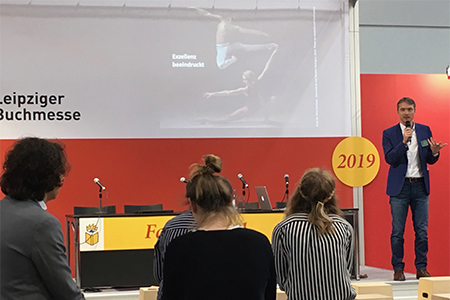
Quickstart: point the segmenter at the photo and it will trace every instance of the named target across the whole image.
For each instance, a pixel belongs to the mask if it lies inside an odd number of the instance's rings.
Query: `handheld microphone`
[[[185,178],[186,177],[181,177],[180,180],[181,182],[186,183],[186,184],[190,182],[190,181]]]
[[[287,174],[285,174],[284,177],[286,185],[286,186],[289,185],[289,175]]]
[[[243,177],[243,175],[239,173],[237,176],[241,181],[244,185],[246,187],[248,187],[248,185]]]
[[[405,122],[405,127],[407,128],[411,128],[411,123],[409,120]],[[409,137],[407,141],[407,143],[410,143],[411,141],[411,137]]]
[[[107,187],[103,186],[98,178],[94,178],[93,182],[94,180],[94,184],[95,183],[103,190],[107,189],[105,188]]]

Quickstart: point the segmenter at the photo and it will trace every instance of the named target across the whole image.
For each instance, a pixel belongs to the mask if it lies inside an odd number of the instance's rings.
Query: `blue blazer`
[[[397,196],[400,192],[403,186],[408,164],[407,155],[408,146],[403,143],[403,136],[400,124],[398,124],[383,131],[383,136],[382,143],[386,162],[390,165],[388,176],[386,192],[389,196]],[[440,155],[434,156],[427,141],[432,135],[430,128],[425,125],[415,123],[415,131],[417,138],[419,150],[418,153],[419,155],[420,165],[423,175],[427,194],[430,193],[428,164],[433,164],[437,162]]]

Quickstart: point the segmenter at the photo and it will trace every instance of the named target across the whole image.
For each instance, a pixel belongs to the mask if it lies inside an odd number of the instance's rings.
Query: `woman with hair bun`
[[[317,167],[306,171],[302,177],[295,192],[290,198],[285,213],[287,217],[273,228],[272,245],[275,258],[278,286],[285,291],[289,299],[303,299],[340,300],[355,299],[356,295],[355,291],[351,285],[350,273],[353,256],[353,230],[351,226],[342,216],[342,212],[336,204],[335,183],[333,176],[328,172]]]
[[[231,206],[232,188],[227,178],[217,175],[222,169],[222,160],[217,156],[210,154],[203,157],[205,164],[191,164],[190,180],[186,187],[186,195],[189,201],[192,214],[198,226],[198,230],[186,234],[173,240],[168,246],[165,258],[163,275],[164,279],[162,294],[162,300],[204,299],[227,300],[261,300],[276,299],[276,279],[273,255],[269,241],[263,234],[243,227],[243,221],[237,210]]]

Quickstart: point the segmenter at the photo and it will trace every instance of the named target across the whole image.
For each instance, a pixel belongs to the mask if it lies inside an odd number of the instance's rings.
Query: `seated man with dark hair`
[[[6,155],[0,182],[1,191],[6,195],[0,202],[1,235],[0,250],[1,261],[0,292],[0,298],[5,300],[16,299],[24,300],[29,299],[64,299],[77,300],[85,298],[71,276],[71,271],[67,261],[61,225],[57,218],[45,211],[47,202],[56,198],[69,167],[63,147],[60,143],[53,142],[37,138],[25,138],[16,142],[13,147]]]

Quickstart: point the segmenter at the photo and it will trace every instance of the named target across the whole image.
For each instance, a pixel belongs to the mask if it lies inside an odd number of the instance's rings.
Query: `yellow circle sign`
[[[378,152],[375,146],[368,140],[362,137],[348,137],[340,142],[335,149],[332,156],[332,164],[334,172],[340,181],[349,186],[358,187],[366,185],[372,181],[376,176],[378,172],[380,164],[380,160]]]

